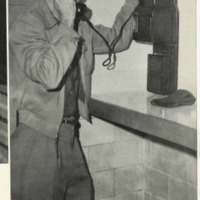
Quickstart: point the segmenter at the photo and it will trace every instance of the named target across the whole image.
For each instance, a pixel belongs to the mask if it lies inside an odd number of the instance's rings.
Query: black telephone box
[[[133,35],[133,38],[137,41],[149,42],[153,43],[153,54],[148,55],[148,63],[147,86],[148,91],[160,94],[165,95],[172,93],[177,90],[178,74],[178,56],[179,22],[179,14],[176,0],[140,0],[139,6],[136,13],[136,17],[138,21],[138,32]]]

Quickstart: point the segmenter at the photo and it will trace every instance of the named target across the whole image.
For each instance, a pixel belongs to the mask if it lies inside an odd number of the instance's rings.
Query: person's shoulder
[[[37,30],[39,31],[41,25],[37,18],[36,18],[34,13],[34,9],[31,8],[26,11],[22,13],[19,14],[13,21],[10,25],[9,30],[10,33],[16,33],[14,34],[21,33],[28,34],[28,32],[37,31]]]

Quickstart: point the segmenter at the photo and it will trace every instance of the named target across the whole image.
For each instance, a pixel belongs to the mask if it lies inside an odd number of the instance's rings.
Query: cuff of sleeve
[[[126,13],[132,13],[138,6],[138,4],[137,3],[133,4],[135,3],[126,3],[124,7],[123,8]]]

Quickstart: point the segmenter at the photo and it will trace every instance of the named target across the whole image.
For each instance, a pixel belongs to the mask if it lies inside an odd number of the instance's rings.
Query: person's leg
[[[57,162],[56,145],[54,140],[26,126],[21,124],[17,129],[11,138],[11,194],[12,200],[53,200],[53,186],[55,178],[55,170],[57,166]]]
[[[61,168],[60,172],[65,171],[65,175],[63,180],[64,180],[66,184],[59,184],[63,187],[64,193],[64,197],[63,200],[93,200],[94,198],[94,192],[92,180],[89,172],[87,166],[85,158],[80,144],[77,138],[78,137],[74,137],[75,132],[74,125],[65,124],[61,126],[61,127],[59,135],[59,143],[61,158]],[[60,192],[60,194],[63,194],[63,192]],[[62,175],[63,177],[63,173],[61,173]]]
[[[70,182],[69,186],[67,191],[65,200],[94,200],[94,191],[93,182],[91,176],[89,172],[83,151],[80,143],[78,139],[76,139],[74,145],[74,166]]]
[[[68,188],[72,170],[73,166],[73,155],[71,145],[74,135],[74,131],[71,125],[66,124],[62,124],[59,131],[58,136],[57,144],[58,160],[58,166],[56,171],[56,175],[54,193],[54,200],[64,200]]]
[[[93,187],[92,180],[89,173],[83,153],[82,153],[80,145],[77,140],[74,136],[75,132],[73,125],[66,124],[62,124],[59,133],[59,142],[58,142],[60,162],[60,166],[57,170],[57,174],[54,200],[93,200]]]

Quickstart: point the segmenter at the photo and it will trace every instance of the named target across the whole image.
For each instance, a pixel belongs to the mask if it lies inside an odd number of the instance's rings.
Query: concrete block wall
[[[96,118],[93,118],[93,125],[89,125],[88,123],[81,119],[81,131],[80,138],[88,163],[89,168],[94,181],[95,191],[95,200],[130,200],[143,200],[143,189],[144,173],[143,160],[144,141],[142,136],[135,135],[126,131],[121,128]]]
[[[146,200],[155,198],[151,196],[156,196],[164,200],[180,200],[178,199],[187,200],[197,200],[197,163],[196,152],[191,151],[185,148],[179,147],[173,144],[171,144],[155,139],[147,138],[145,141],[145,164],[144,162],[145,168],[145,185],[144,190],[152,197],[150,198],[147,195]]]
[[[134,200],[197,200],[197,164],[196,153],[188,149],[164,142],[154,138],[148,137],[145,134],[113,125],[99,119],[93,117],[93,126],[84,121],[80,121],[82,125],[80,138],[88,163],[90,171],[94,181],[95,191],[95,200],[103,200],[105,199],[112,200],[120,199],[127,200],[131,199]]]

